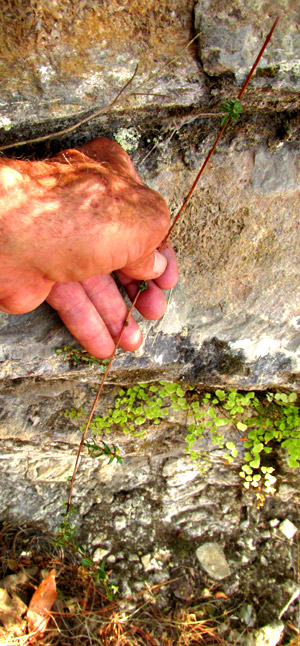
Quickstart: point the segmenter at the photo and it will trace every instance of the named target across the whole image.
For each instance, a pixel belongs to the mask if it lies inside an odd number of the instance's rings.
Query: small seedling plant
[[[69,362],[72,366],[84,365],[91,366],[95,365],[99,367],[104,371],[107,364],[108,364],[109,360],[105,359],[99,359],[91,355],[85,350],[82,348],[75,347],[70,345],[65,345],[61,348],[56,349],[56,354],[61,354],[64,360]]]
[[[62,520],[58,528],[54,542],[56,546],[60,547],[64,550],[71,550],[79,558],[81,567],[83,568],[87,575],[93,578],[95,582],[101,583],[109,600],[112,600],[114,596],[118,591],[118,587],[108,581],[110,573],[106,570],[106,564],[105,559],[101,560],[100,564],[96,564],[83,547],[79,545],[77,539],[78,529],[74,517],[77,513],[76,509],[72,504],[69,510],[66,510],[67,503],[64,503],[65,511],[61,514]]]

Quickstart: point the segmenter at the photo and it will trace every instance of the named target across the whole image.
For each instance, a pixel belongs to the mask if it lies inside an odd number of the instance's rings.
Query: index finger
[[[156,285],[162,289],[167,290],[173,288],[177,284],[179,277],[177,259],[172,245],[169,241],[164,248],[159,252],[167,259],[167,265],[165,270],[162,275],[155,279]]]

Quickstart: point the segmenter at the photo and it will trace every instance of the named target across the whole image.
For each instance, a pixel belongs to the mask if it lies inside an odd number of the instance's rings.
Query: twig
[[[111,103],[79,121],[75,124],[62,130],[39,137],[7,145],[1,146],[0,151],[9,149],[10,148],[18,147],[27,144],[35,143],[47,140],[51,138],[66,134],[73,131],[80,126],[92,119],[102,114],[107,110],[115,105],[123,93],[132,82],[136,75],[138,68],[138,64],[137,64],[134,72],[130,79],[126,83],[117,94]]]
[[[110,108],[114,106],[118,101],[120,97],[135,78],[138,68],[138,64],[137,64],[134,72],[131,77],[121,89],[111,103],[98,110],[97,110],[90,115],[77,122],[73,125],[62,130],[58,131],[42,136],[1,146],[0,147],[0,152],[9,149],[29,144],[48,140],[48,139],[66,134],[73,131],[88,121],[97,117],[106,112]],[[129,96],[138,94],[137,90],[148,84],[150,82],[157,76],[167,67],[177,60],[188,47],[199,37],[199,32],[195,37],[188,42],[180,51],[177,55],[165,63],[155,72],[149,77],[136,86]],[[146,94],[152,94],[151,92]]]
[[[76,474],[78,469],[80,456],[84,442],[92,420],[96,406],[98,401],[118,348],[124,330],[131,314],[142,291],[140,288],[133,301],[118,337],[116,343],[114,350],[102,379],[95,399],[85,428],[81,440],[78,450],[75,465],[70,484],[69,494],[66,509],[67,515],[70,509],[72,495]],[[171,225],[167,234],[157,249],[161,251],[167,243],[174,227],[186,206],[205,168],[207,164],[214,152],[230,120],[230,116],[228,116],[207,156],[200,169],[189,191]],[[238,100],[241,98],[270,40],[280,18],[277,17],[243,85],[238,95]]]

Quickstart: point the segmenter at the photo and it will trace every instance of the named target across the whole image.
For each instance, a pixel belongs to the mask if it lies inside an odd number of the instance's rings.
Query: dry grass
[[[52,617],[47,631],[44,637],[36,642],[33,635],[21,634],[8,633],[0,627],[0,644],[8,646],[25,646],[30,643],[37,643],[41,646],[84,646],[91,645],[114,646],[225,646],[225,642],[218,635],[216,621],[202,619],[200,606],[192,608],[188,605],[160,610],[156,602],[156,595],[160,588],[145,590],[133,604],[133,599],[109,601],[101,587],[94,582],[88,571],[79,565],[73,553],[63,553],[53,542],[54,537],[30,523],[20,526],[6,524],[0,532],[0,576],[4,577],[13,572],[25,571],[34,565],[38,565],[38,571],[55,568],[57,573],[57,583],[58,597],[53,608]],[[28,604],[34,590],[34,585],[39,583],[38,573],[33,581],[29,580],[20,584],[16,593]]]

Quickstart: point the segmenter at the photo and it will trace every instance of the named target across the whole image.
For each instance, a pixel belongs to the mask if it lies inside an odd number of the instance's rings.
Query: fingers
[[[157,278],[155,280],[156,285],[162,289],[167,290],[173,288],[177,284],[179,276],[178,270],[178,266],[176,256],[172,245],[168,242],[166,246],[162,249],[161,253],[167,262],[165,271]]]
[[[164,255],[157,251],[154,252],[139,260],[131,265],[127,265],[122,271],[124,273],[129,277],[133,278],[137,280],[143,280],[154,279],[163,274],[167,266],[167,260]]]
[[[178,268],[175,253],[169,242],[159,254],[164,260],[165,268],[162,274],[154,280],[147,280],[148,285],[147,290],[141,292],[136,305],[136,309],[148,320],[156,320],[162,317],[166,310],[166,300],[164,295],[162,289],[168,290],[174,287],[178,280]],[[123,271],[115,272],[119,281],[125,288],[129,298],[133,301],[139,289],[137,282],[131,278],[127,269]],[[140,280],[146,280],[146,273],[144,273]]]
[[[80,283],[76,282],[64,284],[56,283],[50,292],[47,302],[56,309],[69,331],[90,354],[99,358],[106,358],[112,355],[115,345],[115,341],[121,329],[127,314],[127,308],[112,278],[108,276],[99,276]],[[142,344],[142,334],[136,322],[130,317],[129,325],[123,331],[120,346],[125,350],[134,351]]]
[[[166,310],[167,303],[164,295],[161,289],[156,285],[154,281],[150,280],[147,283],[147,289],[141,293],[135,306],[137,310],[141,313],[143,317],[149,320],[156,320],[162,317]],[[131,279],[121,272],[117,272],[116,274],[119,281],[125,288],[130,300],[133,301],[139,289],[137,282]]]
[[[139,261],[129,266],[122,268],[121,273],[131,278],[138,280],[144,280],[155,279],[156,284],[162,289],[169,289],[175,286],[177,283],[179,275],[176,256],[171,243],[168,243],[161,252],[156,251]],[[119,280],[124,284],[121,279]]]
[[[47,297],[51,289],[53,282],[43,277],[36,276],[30,272],[18,272],[4,280],[4,286],[2,289],[0,283],[0,310],[10,314],[21,314],[29,312],[38,307]]]
[[[89,353],[100,358],[106,358],[112,354],[115,344],[127,315],[128,310],[111,275],[99,275],[83,281],[64,284],[56,283],[52,288],[47,300],[50,305],[55,308],[70,331]],[[163,261],[160,268],[166,267],[163,272],[156,281],[148,280],[148,289],[141,293],[136,306],[137,310],[148,320],[156,320],[164,315],[166,308],[166,300],[161,288],[168,289],[176,284],[178,276],[176,257],[170,244],[158,256]],[[124,350],[131,351],[138,349],[142,342],[142,334],[138,325],[131,315],[128,326],[123,329],[120,345]],[[135,279],[120,271],[116,273],[120,282],[125,288],[129,297],[133,300],[139,288]],[[145,273],[140,277],[145,280]]]
[[[105,276],[99,276],[91,278],[81,283],[88,297],[101,316],[103,321],[107,327],[112,338],[116,341],[119,335],[127,316],[128,310],[124,301],[120,294],[116,284],[111,276],[107,275]],[[142,344],[142,333],[137,323],[131,316],[128,322],[129,324],[123,330],[120,345],[124,350],[135,350]]]
[[[47,301],[53,308],[57,310],[64,323],[71,333],[90,354],[99,358],[106,358],[112,354],[114,347],[114,343],[104,323],[98,313],[89,299],[80,283],[73,282],[65,284],[56,283],[48,296]]]

